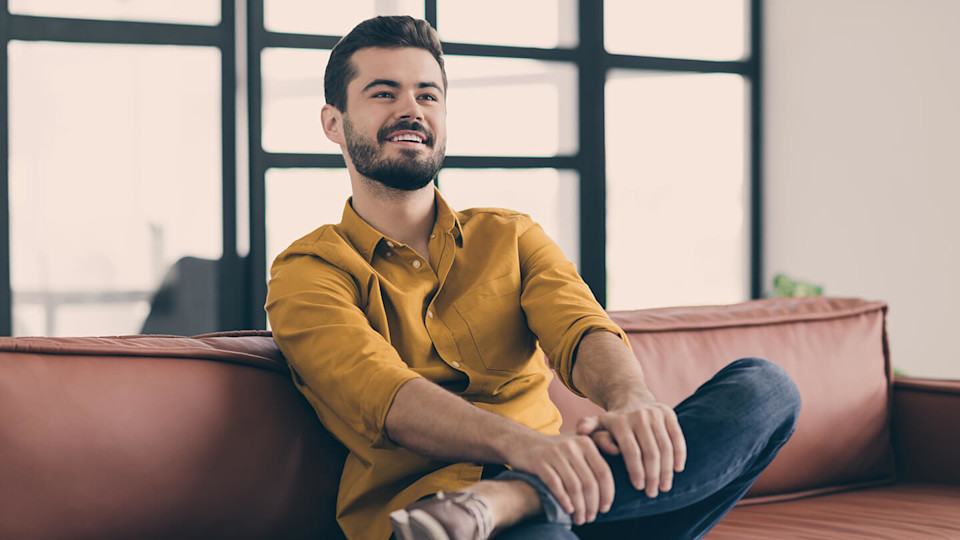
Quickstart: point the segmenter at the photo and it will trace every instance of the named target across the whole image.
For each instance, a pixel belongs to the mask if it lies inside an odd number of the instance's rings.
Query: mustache
[[[382,128],[378,131],[377,138],[380,143],[386,142],[387,138],[391,133],[402,130],[407,131],[415,131],[423,134],[425,138],[424,143],[428,146],[433,147],[435,138],[434,133],[420,122],[414,121],[401,120],[395,124]]]

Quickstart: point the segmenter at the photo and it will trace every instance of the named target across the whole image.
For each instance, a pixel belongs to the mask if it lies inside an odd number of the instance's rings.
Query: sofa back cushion
[[[267,333],[241,333],[209,337],[136,336],[115,338],[0,338],[0,538],[88,539],[247,538],[343,538],[335,522],[335,499],[344,450],[324,432],[311,408],[292,385],[287,368]]]
[[[660,309],[611,313],[611,317],[628,333],[633,350],[642,366],[651,390],[664,402],[675,406],[725,365],[739,358],[757,356],[776,362],[789,373],[797,385],[804,403],[795,434],[752,488],[750,498],[782,498],[839,489],[857,484],[890,482],[893,474],[890,429],[890,371],[885,332],[886,304],[853,299],[809,298],[759,300],[736,305]],[[568,391],[554,379],[550,394],[564,416],[564,430],[572,429],[580,417],[598,412],[600,408]]]

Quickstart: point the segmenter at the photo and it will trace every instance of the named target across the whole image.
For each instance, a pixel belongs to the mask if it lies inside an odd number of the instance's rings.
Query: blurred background
[[[466,2],[446,0],[0,0],[0,35],[7,52],[1,60],[0,183],[7,202],[0,209],[0,333],[12,335],[186,334],[267,327],[262,308],[270,262],[291,242],[323,224],[338,222],[350,189],[339,148],[324,138],[319,121],[326,61],[333,44],[359,21],[375,15],[409,14],[432,22],[444,43],[449,81],[447,158],[437,185],[454,207],[497,206],[528,212],[557,241],[608,310],[734,302],[774,294],[773,277],[783,273],[826,294],[889,301],[894,364],[910,375],[959,378],[960,356],[949,337],[960,322],[953,282],[960,269],[958,165],[960,5],[950,0],[546,0]]]

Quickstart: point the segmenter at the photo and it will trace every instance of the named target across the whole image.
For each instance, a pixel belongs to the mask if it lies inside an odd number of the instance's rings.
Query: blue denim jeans
[[[657,539],[698,539],[703,537],[743,496],[793,432],[800,407],[799,393],[789,376],[776,364],[760,358],[745,358],[729,364],[675,408],[689,450],[685,470],[675,474],[672,490],[651,498],[633,488],[622,459],[618,456],[606,456],[615,478],[615,499],[610,511],[599,515],[594,523],[571,529],[571,516],[565,513],[548,488],[535,476],[519,471],[506,471],[496,476],[496,480],[521,479],[531,484],[540,494],[544,514],[540,519],[524,522],[497,536],[498,540],[543,540],[578,539],[578,534],[608,538],[601,530],[616,521],[618,530],[630,529],[630,538]]]

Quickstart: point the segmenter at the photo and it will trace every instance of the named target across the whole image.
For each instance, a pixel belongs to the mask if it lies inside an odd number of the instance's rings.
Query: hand
[[[615,456],[619,454],[619,449],[617,446],[615,441],[609,431],[601,428],[590,433],[589,435],[599,449],[604,453]]]
[[[684,469],[686,458],[686,446],[684,437],[676,415],[670,407],[657,401],[648,393],[641,397],[633,399],[598,416],[582,418],[577,424],[576,434],[589,436],[601,450],[611,455],[622,454],[631,482],[637,490],[644,490],[649,498],[656,497],[660,491],[669,491],[672,487],[674,472],[680,472]]]
[[[551,491],[564,510],[571,515],[576,526],[595,521],[598,512],[608,512],[613,502],[615,486],[610,468],[589,436],[570,433],[552,436],[536,433],[531,441],[518,444],[507,461],[511,467],[536,475]]]

